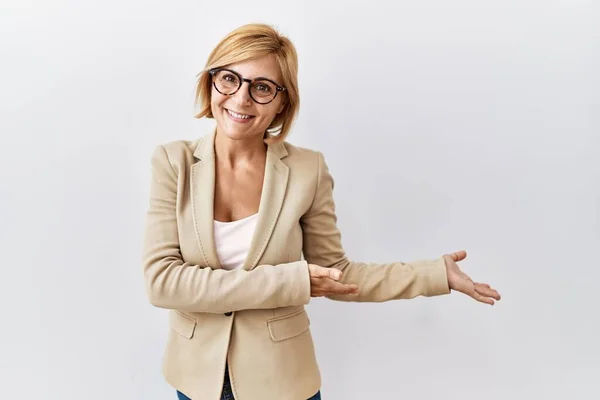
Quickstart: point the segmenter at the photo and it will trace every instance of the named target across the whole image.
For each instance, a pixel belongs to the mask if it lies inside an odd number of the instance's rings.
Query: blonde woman
[[[197,83],[198,118],[214,118],[217,128],[192,141],[179,140],[157,146],[151,158],[152,178],[143,254],[143,268],[149,300],[154,306],[170,310],[170,330],[164,358],[163,373],[167,382],[175,388],[180,399],[207,400],[287,400],[320,399],[321,380],[305,307],[312,297],[323,296],[339,301],[374,302],[449,294],[452,290],[464,293],[481,302],[491,304],[500,299],[499,293],[486,284],[473,282],[455,263],[467,257],[463,251],[427,260],[378,264],[349,261],[345,255],[336,221],[332,178],[322,153],[292,145],[285,141],[299,108],[297,53],[292,43],[269,25],[251,24],[239,28],[227,35],[210,54]]]

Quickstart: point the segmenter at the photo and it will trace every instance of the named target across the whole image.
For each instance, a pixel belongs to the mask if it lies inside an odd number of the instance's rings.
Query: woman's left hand
[[[470,296],[474,299],[483,303],[494,305],[494,300],[500,300],[501,296],[495,289],[491,288],[489,284],[483,283],[473,282],[470,277],[463,272],[456,263],[457,262],[466,259],[466,251],[459,251],[454,253],[444,255],[443,257],[446,263],[448,284],[449,284],[450,289],[458,291]]]

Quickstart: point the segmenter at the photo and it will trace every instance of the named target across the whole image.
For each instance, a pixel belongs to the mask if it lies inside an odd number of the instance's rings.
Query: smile
[[[234,112],[230,110],[226,109],[228,115],[236,120],[248,120],[254,118],[254,116],[250,115],[242,114]]]

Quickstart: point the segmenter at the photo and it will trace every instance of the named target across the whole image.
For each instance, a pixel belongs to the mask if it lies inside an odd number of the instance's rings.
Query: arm
[[[343,272],[340,282],[358,284],[358,296],[346,295],[326,295],[330,299],[345,301],[378,302],[396,299],[406,299],[418,296],[434,296],[450,293],[446,271],[445,261],[442,257],[432,260],[425,260],[408,263],[398,262],[384,264],[362,263],[349,261],[346,257],[341,242],[341,235],[338,229],[333,196],[334,182],[322,154],[318,152],[318,175],[313,203],[301,220],[304,238],[303,250],[305,258],[309,263],[332,268],[337,268]]]
[[[183,261],[180,252],[176,211],[177,195],[177,175],[171,165],[164,147],[158,146],[152,156],[152,176],[150,190],[149,208],[147,213],[143,247],[143,269],[147,294],[151,303],[157,307],[198,312],[220,313],[245,309],[272,308],[286,306],[307,304],[310,300],[310,281],[306,260],[279,265],[261,265],[251,271],[241,270],[230,271],[219,269],[205,268]]]

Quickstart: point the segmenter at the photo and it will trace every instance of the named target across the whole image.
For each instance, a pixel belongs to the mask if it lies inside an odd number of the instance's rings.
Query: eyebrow
[[[279,83],[277,83],[277,80],[270,78],[261,76],[250,80],[267,80],[277,84],[279,87]],[[241,76],[246,79],[250,79],[251,78],[246,78],[240,73],[232,68],[225,67],[223,68],[228,69],[235,72]]]
[[[258,78],[254,78],[254,80],[267,80],[275,82],[275,79],[264,77],[256,77]]]

